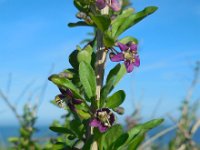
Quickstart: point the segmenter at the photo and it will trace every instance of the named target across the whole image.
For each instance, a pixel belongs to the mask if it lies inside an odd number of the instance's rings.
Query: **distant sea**
[[[7,139],[10,137],[14,137],[19,136],[19,127],[17,126],[0,126],[0,145],[4,144],[3,145],[5,146],[9,144]],[[34,138],[40,138],[44,139],[50,137],[56,136],[56,134],[50,130],[48,126],[39,126],[36,128],[40,129],[35,133],[37,134],[34,134]],[[160,140],[155,142],[158,142],[160,144],[164,145],[168,143],[174,136],[175,134],[175,129],[164,136],[158,139]],[[150,131],[149,133],[149,137],[153,136],[154,135],[160,131],[168,127],[166,126],[161,126],[163,127],[156,128]],[[200,144],[200,128],[197,133],[194,135],[194,139],[196,143]]]
[[[0,145],[2,145],[3,143],[4,146],[9,144],[8,139],[10,137],[18,137],[19,135],[19,127],[17,126],[0,126]],[[49,126],[37,126],[36,129],[37,127],[37,131],[34,135],[33,138],[37,138],[44,139],[51,137],[55,137],[56,135],[56,133],[52,132],[53,131],[49,130]]]

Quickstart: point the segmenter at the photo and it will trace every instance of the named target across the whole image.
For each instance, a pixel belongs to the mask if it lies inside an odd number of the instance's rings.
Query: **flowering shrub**
[[[81,149],[85,150],[92,149],[108,150],[125,149],[136,149],[143,140],[147,131],[155,127],[161,123],[164,119],[153,120],[130,129],[128,132],[123,131],[122,126],[116,122],[115,112],[121,114],[123,113],[123,109],[119,106],[124,102],[126,95],[122,89],[111,94],[114,88],[126,73],[132,73],[134,66],[139,67],[140,61],[137,49],[138,42],[134,37],[130,36],[119,39],[120,35],[140,21],[157,10],[157,7],[151,6],[137,13],[131,8],[124,9],[125,7],[116,0],[74,0],[74,5],[79,11],[76,16],[80,21],[73,23],[69,23],[69,27],[86,26],[94,28],[95,32],[95,36],[93,40],[87,43],[83,48],[79,47],[70,54],[69,61],[72,67],[65,70],[59,74],[55,74],[49,77],[49,80],[53,82],[62,93],[56,96],[55,101],[58,105],[66,109],[72,113],[71,121],[68,126],[61,127],[59,126],[51,126],[50,129],[56,132],[65,134],[66,136],[71,142],[63,142],[65,141],[54,143],[61,149]],[[104,83],[105,74],[104,76],[106,59],[109,54],[111,61],[117,62],[120,61],[124,61],[124,65],[119,63],[112,69],[110,71]],[[115,47],[119,48],[121,52],[118,52]]]

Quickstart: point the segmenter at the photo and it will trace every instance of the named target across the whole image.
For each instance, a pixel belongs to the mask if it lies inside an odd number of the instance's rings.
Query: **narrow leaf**
[[[92,67],[87,63],[83,61],[82,61],[79,66],[79,72],[80,80],[82,84],[86,94],[89,99],[94,98],[96,93],[96,80],[94,71]]]
[[[93,20],[98,29],[102,31],[102,32],[106,31],[109,27],[111,22],[110,17],[107,15],[102,15],[104,16],[100,15],[96,15],[90,14],[91,19]]]
[[[120,90],[118,91],[111,96],[107,98],[106,107],[110,108],[114,108],[120,106],[123,102],[125,100],[125,96],[126,96],[124,91],[122,90]]]
[[[70,80],[67,79],[62,77],[59,77],[59,75],[51,75],[49,78],[50,82],[51,81],[55,84],[60,88],[66,89],[70,89],[73,93],[76,98],[78,98],[83,99],[81,95],[80,96],[79,91]]]
[[[103,135],[103,140],[102,142],[104,149],[109,150],[114,142],[123,134],[123,130],[121,125],[118,124],[113,126]]]
[[[103,42],[106,47],[110,47],[114,46],[115,42],[115,38],[109,35],[109,32],[105,32],[103,38]]]
[[[92,26],[83,21],[79,21],[75,23],[69,23],[68,26],[71,27],[85,26]]]
[[[60,133],[64,133],[67,134],[65,133],[73,135],[75,134],[70,130],[68,128],[62,127],[55,127],[51,126],[50,128],[49,126],[49,129],[55,132]]]
[[[112,34],[111,34],[113,38],[116,34],[116,32],[117,32],[119,27],[123,24],[124,24],[125,20],[126,22],[127,17],[128,17],[135,11],[131,8],[127,8],[129,9],[124,10],[121,15],[120,15],[112,21],[111,25],[112,27]]]
[[[157,126],[161,124],[164,120],[165,119],[155,119],[150,121],[149,121],[143,124],[143,128],[147,130],[149,130],[156,127]]]
[[[143,10],[137,13],[133,14],[132,15],[127,17],[125,22],[122,23],[124,24],[121,24],[117,30],[116,35],[115,33],[115,37],[117,37],[125,31],[134,25],[139,22],[143,19],[157,10],[157,7],[153,6],[149,6],[151,7],[147,7]]]
[[[126,73],[126,69],[124,65],[125,64],[117,64],[109,73],[107,77],[105,86],[102,88],[101,93],[101,98],[102,104],[100,105],[103,105],[103,101],[105,100],[107,96],[117,84],[122,78]]]

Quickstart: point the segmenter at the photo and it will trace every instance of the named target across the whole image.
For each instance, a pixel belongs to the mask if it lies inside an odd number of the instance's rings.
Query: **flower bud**
[[[78,12],[76,15],[77,18],[82,19],[84,19],[88,16],[83,12]]]
[[[73,73],[69,72],[61,72],[60,74],[59,72],[59,77],[67,78],[68,79],[72,79],[73,77]]]
[[[112,110],[121,115],[125,114],[124,113],[124,108],[122,107],[119,107],[115,108]]]

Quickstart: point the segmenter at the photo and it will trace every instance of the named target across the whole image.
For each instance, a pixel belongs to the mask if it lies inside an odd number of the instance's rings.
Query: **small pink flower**
[[[100,108],[102,109],[98,109],[95,114],[95,118],[92,119],[90,123],[90,126],[97,127],[98,127],[99,131],[101,132],[105,132],[108,128],[112,126],[115,120],[114,114],[107,108]]]
[[[106,7],[107,4],[113,11],[120,11],[121,7],[119,2],[117,1],[119,0],[96,0],[96,6],[99,7],[97,8],[101,10],[102,9]]]
[[[110,57],[111,61],[115,62],[124,61],[125,66],[128,73],[132,72],[134,68],[134,66],[139,67],[140,65],[140,61],[139,57],[137,53],[137,45],[132,43],[133,42],[126,43],[128,44],[123,44],[118,42],[118,47],[120,48],[121,52],[116,54],[114,53],[110,53]]]
[[[63,101],[67,104],[71,111],[76,111],[75,106],[73,105],[78,105],[82,103],[82,101],[83,100],[74,98],[73,94],[70,89],[65,90],[61,89],[59,89],[61,93],[61,94],[58,95],[58,98],[62,100],[65,100]]]

